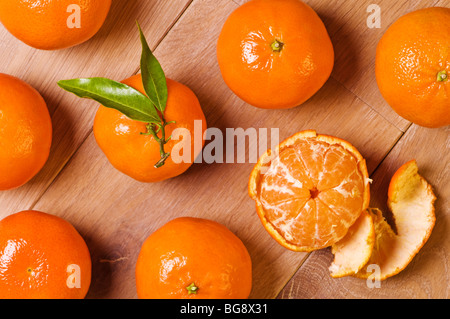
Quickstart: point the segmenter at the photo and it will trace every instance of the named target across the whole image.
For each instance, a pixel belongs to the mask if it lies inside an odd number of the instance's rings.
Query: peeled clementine
[[[88,291],[91,279],[91,260],[88,248],[82,237],[70,223],[58,217],[35,211],[26,211],[11,215],[0,221],[0,299],[81,299],[85,297]]]
[[[383,96],[388,103],[399,115],[416,124],[427,127],[434,128],[450,125],[450,39],[450,8],[435,7],[423,9],[407,14],[396,21],[386,32],[378,44],[376,56],[376,76],[379,88]]]
[[[349,143],[339,138],[318,134],[314,131],[306,131],[295,134],[280,144],[277,149],[268,151],[261,157],[251,174],[249,184],[249,195],[255,200],[257,212],[264,226],[271,236],[283,246],[294,251],[311,251],[331,246],[343,238],[369,204],[370,194],[369,180],[365,160],[355,147]]]
[[[49,156],[52,140],[52,123],[46,103],[40,94],[31,86],[18,78],[4,74],[0,74],[0,191],[9,190],[22,186],[34,177],[42,168],[46,162]]]
[[[334,49],[324,24],[314,10],[300,0],[252,0],[241,6],[231,14],[224,25],[218,41],[217,49],[218,61],[224,80],[233,92],[246,102],[257,107],[271,109],[281,109],[292,108],[303,103],[314,95],[327,81],[332,71],[334,64]]]
[[[111,5],[111,0],[53,0],[49,1],[31,0],[2,0],[0,3],[0,21],[10,33],[28,45],[38,49],[49,50],[63,49],[77,45],[86,41],[93,37],[99,30],[105,21]]]
[[[196,95],[187,86],[167,78],[168,96],[167,106],[165,112],[165,118],[168,122],[176,121],[166,127],[166,137],[170,137],[177,128],[185,129],[189,136],[180,137],[180,140],[171,139],[166,145],[167,152],[171,152],[176,145],[181,146],[184,151],[189,152],[187,160],[177,159],[172,156],[168,158],[163,166],[158,168],[154,166],[161,158],[160,147],[153,136],[142,134],[147,132],[146,123],[132,120],[117,110],[100,106],[97,112],[94,124],[94,133],[98,144],[114,167],[125,174],[141,182],[159,182],[182,174],[193,164],[196,157],[204,145],[203,135],[206,130],[206,120]],[[139,74],[122,82],[145,94],[142,82],[142,78]],[[201,141],[201,145],[196,147],[196,138]],[[198,132],[194,132],[197,120]]]
[[[186,299],[190,298],[205,299],[243,299],[248,298],[252,287],[252,265],[248,251],[240,239],[224,226],[218,223],[208,220],[196,218],[185,217],[172,220],[152,234],[143,245],[136,266],[136,282],[138,297],[144,299]]]

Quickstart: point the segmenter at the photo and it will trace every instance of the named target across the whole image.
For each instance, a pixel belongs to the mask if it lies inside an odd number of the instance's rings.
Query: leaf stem
[[[166,127],[171,124],[175,123],[175,121],[167,122],[162,115],[161,123],[150,123],[146,126],[148,131],[145,133],[140,133],[143,135],[151,135],[160,146],[160,152],[161,158],[154,166],[155,168],[159,168],[165,165],[166,160],[170,157],[170,153],[165,151],[165,145],[171,140],[171,136],[166,139]],[[159,132],[161,132],[161,137],[158,136]]]

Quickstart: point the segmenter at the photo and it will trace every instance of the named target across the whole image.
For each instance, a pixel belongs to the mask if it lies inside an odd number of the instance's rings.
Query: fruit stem
[[[444,71],[439,72],[437,76],[437,81],[439,82],[443,82],[448,81],[448,75],[446,70],[442,70]]]
[[[175,121],[167,122],[162,116],[162,123],[150,123],[146,126],[148,131],[140,134],[147,135],[152,135],[155,140],[160,146],[160,152],[161,158],[154,166],[155,168],[159,168],[163,166],[170,155],[170,153],[166,153],[164,146],[171,140],[172,136],[166,139],[166,133],[165,128],[170,124],[175,123]],[[161,139],[158,135],[159,132],[161,132]]]
[[[283,50],[284,43],[276,39],[275,39],[273,43],[271,45],[271,49],[275,52],[281,52],[282,48]]]
[[[196,283],[193,283],[191,284],[187,287],[186,288],[188,291],[189,296],[191,294],[197,294],[199,288],[194,284]]]

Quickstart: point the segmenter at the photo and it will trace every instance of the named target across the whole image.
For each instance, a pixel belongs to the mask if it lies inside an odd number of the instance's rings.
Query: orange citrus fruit
[[[88,291],[91,279],[91,260],[89,251],[83,239],[70,223],[58,217],[35,211],[24,211],[7,217],[0,221],[0,299],[81,299],[85,297]]]
[[[378,265],[380,270],[379,273],[373,273],[364,268],[356,274],[357,277],[366,278],[373,275],[378,280],[384,280],[397,274],[404,270],[428,240],[432,232],[436,221],[434,205],[436,198],[431,185],[419,174],[417,162],[413,160],[400,167],[393,177],[389,186],[388,195],[388,206],[393,216],[395,224],[395,232],[387,222],[380,210],[373,210],[372,215],[375,222],[376,243],[371,258],[366,265]]]
[[[152,234],[143,245],[137,261],[136,270],[136,281],[138,297],[142,299],[186,299],[190,298],[209,299],[244,299],[249,297],[252,285],[252,266],[250,256],[242,241],[227,228],[219,223],[204,219],[183,217],[171,221]]]
[[[52,123],[46,103],[40,94],[31,86],[18,78],[4,74],[0,74],[0,191],[13,189],[22,186],[35,176],[42,168],[46,162],[49,156],[52,140]]]
[[[432,128],[445,126],[450,124],[450,25],[450,8],[435,7],[423,9],[407,14],[396,21],[385,33],[378,45],[376,56],[376,76],[379,88],[383,96],[388,103],[399,115],[412,122],[419,125]]]
[[[333,278],[338,278],[350,275],[354,275],[364,267],[372,256],[375,240],[375,227],[373,219],[370,213],[366,210],[361,215],[357,221],[352,225],[344,238],[332,246],[332,252],[334,255],[334,260],[329,269]]]
[[[171,152],[175,145],[182,145],[184,149],[190,150],[190,159],[186,161],[176,160],[171,155],[162,167],[156,168],[155,164],[161,159],[160,147],[152,135],[142,135],[147,132],[146,123],[132,120],[117,110],[100,106],[94,122],[94,133],[98,144],[114,167],[125,174],[141,182],[159,182],[182,174],[191,166],[204,145],[203,136],[206,130],[206,120],[198,100],[194,93],[187,86],[167,78],[168,98],[164,116],[167,122],[176,121],[166,127],[166,137],[170,137],[177,128],[184,129],[190,133],[190,139],[184,136],[179,140],[171,139],[166,145],[167,151]],[[122,82],[145,94],[141,75],[138,74]],[[199,135],[202,142],[201,147],[195,147],[195,134]],[[199,132],[195,132],[195,121],[199,121]]]
[[[50,50],[62,49],[74,46],[84,42],[93,37],[99,30],[105,21],[111,5],[111,0],[54,0],[50,1],[30,0],[25,1],[21,0],[2,0],[0,3],[0,21],[10,33],[23,42],[37,49]]]
[[[335,137],[319,135],[314,131],[305,131],[296,134],[283,142],[274,151],[270,150],[261,157],[251,174],[249,185],[249,194],[256,202],[257,212],[266,230],[283,246],[294,251],[311,251],[330,246],[342,239],[364,210],[368,208],[370,197],[368,173],[365,160],[355,147],[343,140]]]
[[[324,24],[314,10],[300,0],[252,0],[239,7],[229,17],[224,25],[218,41],[217,52],[219,65],[225,82],[235,94],[251,105],[262,108],[275,109],[293,108],[303,103],[314,95],[327,81],[332,71],[334,64],[334,49]]]

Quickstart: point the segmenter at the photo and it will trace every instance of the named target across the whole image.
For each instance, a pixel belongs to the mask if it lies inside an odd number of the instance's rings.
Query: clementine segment
[[[253,0],[244,4],[232,13],[226,22],[219,37],[217,51],[219,65],[225,82],[235,94],[248,103],[256,107],[272,109],[282,109],[295,107],[303,103],[315,94],[324,84],[328,80],[334,65],[334,49],[324,24],[312,8],[299,0]]]
[[[252,288],[252,266],[250,256],[242,241],[223,225],[209,220],[185,217],[172,220],[152,234],[143,245],[137,261],[136,270],[136,281],[138,297],[144,299],[186,299],[190,298],[209,299],[241,299],[248,298]]]
[[[50,151],[52,139],[52,125],[50,116],[45,102],[41,95],[32,87],[23,81],[10,75],[0,74],[0,191],[9,190],[19,187],[25,184],[39,172],[47,161]]]
[[[88,291],[91,279],[91,261],[89,251],[83,239],[70,223],[58,217],[35,211],[24,211],[7,217],[0,222],[0,299],[83,299]]]
[[[173,156],[170,156],[162,167],[156,168],[155,165],[161,158],[159,145],[151,135],[143,135],[147,132],[146,123],[132,120],[117,110],[100,106],[94,122],[94,133],[98,144],[114,167],[125,174],[141,182],[159,182],[182,174],[193,164],[196,157],[201,150],[195,148],[195,134],[199,135],[204,147],[204,141],[203,136],[206,130],[206,120],[198,100],[194,93],[187,86],[167,78],[168,96],[167,106],[164,115],[167,122],[176,121],[166,127],[166,137],[170,137],[177,128],[184,129],[189,133],[190,137],[182,137],[178,140],[172,139],[166,144],[166,148],[169,152],[177,145],[182,145],[183,151],[190,152],[189,160],[185,161],[178,159],[174,160]],[[127,79],[124,83],[145,94],[140,74]],[[200,128],[199,132],[195,132],[195,121],[199,121]]]
[[[450,83],[449,79],[450,73],[450,8],[435,7],[423,9],[407,14],[396,21],[387,31],[378,44],[376,58],[376,76],[379,88],[383,96],[388,103],[399,115],[412,122],[419,125],[432,128],[445,126],[450,124]]]
[[[0,21],[10,33],[28,45],[38,49],[49,50],[63,49],[77,45],[86,41],[93,37],[99,30],[105,21],[111,5],[111,0],[56,0],[49,1],[29,0],[25,1],[21,0],[2,0],[0,3]]]
[[[364,158],[352,145],[345,141],[337,138],[318,134],[313,131],[304,131],[293,136],[280,144],[276,150],[269,150],[259,161],[251,174],[249,185],[249,194],[255,200],[258,214],[267,231],[283,246],[295,251],[311,251],[330,246],[342,239],[361,214],[368,206],[370,197],[368,173]]]

